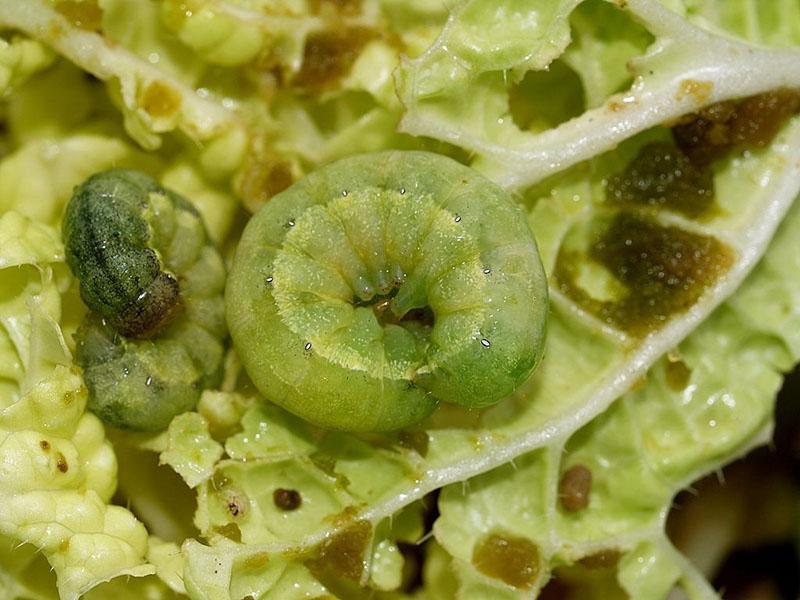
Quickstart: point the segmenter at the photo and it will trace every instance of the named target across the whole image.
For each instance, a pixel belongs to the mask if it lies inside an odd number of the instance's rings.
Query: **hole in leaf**
[[[633,78],[627,66],[630,59],[643,54],[655,38],[647,30],[632,19],[629,13],[604,0],[587,0],[579,5],[572,13],[570,19],[572,41],[561,58],[576,72],[582,83],[586,106],[590,108],[602,104],[608,96],[630,87]]]
[[[553,62],[547,70],[527,72],[521,81],[509,89],[509,108],[513,121],[521,130],[538,132],[554,127],[583,113],[585,108],[583,98],[584,94],[580,79],[574,70],[559,59]]]

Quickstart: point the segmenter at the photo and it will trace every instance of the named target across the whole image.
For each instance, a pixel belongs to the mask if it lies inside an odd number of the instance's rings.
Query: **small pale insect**
[[[135,430],[157,430],[166,427],[174,416],[194,407],[202,390],[219,383],[227,334],[224,317],[225,266],[220,255],[209,238],[200,214],[186,199],[160,186],[153,178],[136,171],[116,169],[93,175],[76,189],[66,211],[63,226],[67,263],[80,282],[80,294],[90,311],[76,334],[76,360],[83,370],[89,393],[89,408],[110,425]]]
[[[421,152],[385,152],[348,158],[321,168],[273,198],[249,221],[240,242],[226,289],[226,312],[233,341],[248,375],[265,397],[317,425],[344,430],[388,430],[406,427],[427,417],[441,400],[469,407],[489,406],[512,393],[530,375],[542,356],[548,289],[536,245],[523,212],[503,190],[469,168],[443,156]],[[271,286],[263,286],[264,277],[273,277]]]

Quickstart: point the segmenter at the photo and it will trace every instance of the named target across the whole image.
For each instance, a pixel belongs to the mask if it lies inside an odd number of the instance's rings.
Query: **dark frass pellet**
[[[284,511],[292,511],[300,508],[302,501],[301,495],[298,491],[293,489],[278,488],[273,491],[273,501],[278,508]]]

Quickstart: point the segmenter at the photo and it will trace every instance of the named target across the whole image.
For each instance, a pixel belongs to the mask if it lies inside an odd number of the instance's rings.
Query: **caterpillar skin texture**
[[[241,239],[226,289],[226,312],[232,339],[248,375],[266,398],[319,426],[352,431],[392,430],[412,425],[431,413],[441,400],[469,407],[483,407],[503,399],[528,378],[542,356],[548,302],[546,281],[536,245],[524,214],[506,192],[471,169],[439,154],[394,151],[350,157],[319,169],[275,197],[250,220]]]
[[[80,295],[90,311],[76,333],[76,362],[82,367],[89,392],[89,408],[106,422],[117,427],[146,431],[163,430],[174,416],[194,407],[203,389],[216,386],[220,382],[227,334],[224,317],[225,265],[209,237],[200,215],[188,200],[160,186],[152,177],[136,171],[116,169],[93,175],[76,189],[66,209],[63,227],[67,263],[80,282]]]

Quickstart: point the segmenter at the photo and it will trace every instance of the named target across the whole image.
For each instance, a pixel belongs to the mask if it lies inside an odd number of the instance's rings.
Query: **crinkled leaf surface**
[[[466,40],[479,21],[492,22],[495,3],[475,0],[459,4],[436,42],[420,57],[405,60],[396,74],[399,95],[406,109],[400,128],[405,132],[434,137],[466,148],[479,155],[476,164],[507,187],[525,187],[553,173],[609,149],[634,134],[713,102],[800,84],[796,50],[761,48],[696,26],[679,14],[686,9],[680,2],[662,3],[652,0],[634,0],[615,3],[624,7],[623,24],[631,17],[645,26],[656,39],[640,57],[641,37],[636,35],[627,48],[618,37],[612,46],[590,38],[603,32],[582,33],[581,14],[576,15],[576,43],[563,58],[582,76],[591,109],[576,118],[542,132],[521,131],[509,114],[508,87],[530,69],[545,69],[570,43],[569,12],[580,2],[564,0],[558,3],[530,0],[514,4],[531,40],[529,54],[518,48],[520,31],[503,31],[492,38],[501,50],[485,54],[473,51]],[[591,80],[591,62],[581,55],[583,45],[594,42],[602,47],[591,54],[612,60],[628,59],[634,82],[628,90],[612,95],[596,107],[598,90],[617,91],[609,82]],[[791,2],[776,2],[775,12],[791,19]],[[791,45],[792,31],[779,28],[777,35]],[[620,64],[604,68],[604,77],[609,79]],[[736,2],[730,4],[743,7],[748,3]],[[513,36],[506,46],[504,35]],[[746,14],[746,8],[731,13]]]
[[[9,211],[0,217],[0,236],[4,242],[0,250],[0,276],[4,282],[0,335],[4,366],[0,416],[0,498],[3,508],[0,518],[0,534],[43,552],[57,574],[59,595],[64,598],[75,598],[98,584],[122,575],[142,576],[155,572],[146,562],[147,531],[126,509],[108,505],[116,482],[116,459],[99,420],[85,411],[86,391],[78,371],[74,367],[59,327],[61,305],[54,271],[63,259],[63,250],[55,230]]]
[[[463,572],[463,597],[473,597],[478,586],[509,590],[507,585],[472,572],[473,550],[483,537],[499,531],[532,539],[541,551],[542,567],[534,589],[546,582],[550,573],[546,565],[570,564],[605,551],[620,554],[619,580],[633,597],[662,597],[680,578],[691,598],[692,571],[670,552],[660,559],[672,563],[672,569],[654,569],[652,577],[662,577],[664,571],[673,573],[659,593],[637,590],[650,575],[640,570],[627,574],[638,562],[627,557],[656,550],[641,550],[644,543],[664,545],[663,524],[676,490],[754,445],[763,443],[770,431],[774,397],[781,382],[781,375],[800,359],[795,337],[800,291],[796,278],[784,276],[796,267],[800,249],[794,230],[800,222],[800,207],[795,207],[785,221],[762,262],[740,289],[675,350],[658,361],[648,374],[645,384],[616,401],[609,410],[560,444],[527,455],[508,465],[469,481],[465,488],[458,484],[446,488],[439,501],[442,515],[435,525],[436,537],[457,561],[459,574]],[[593,479],[587,507],[571,513],[559,496],[559,478],[577,464],[590,469]]]

